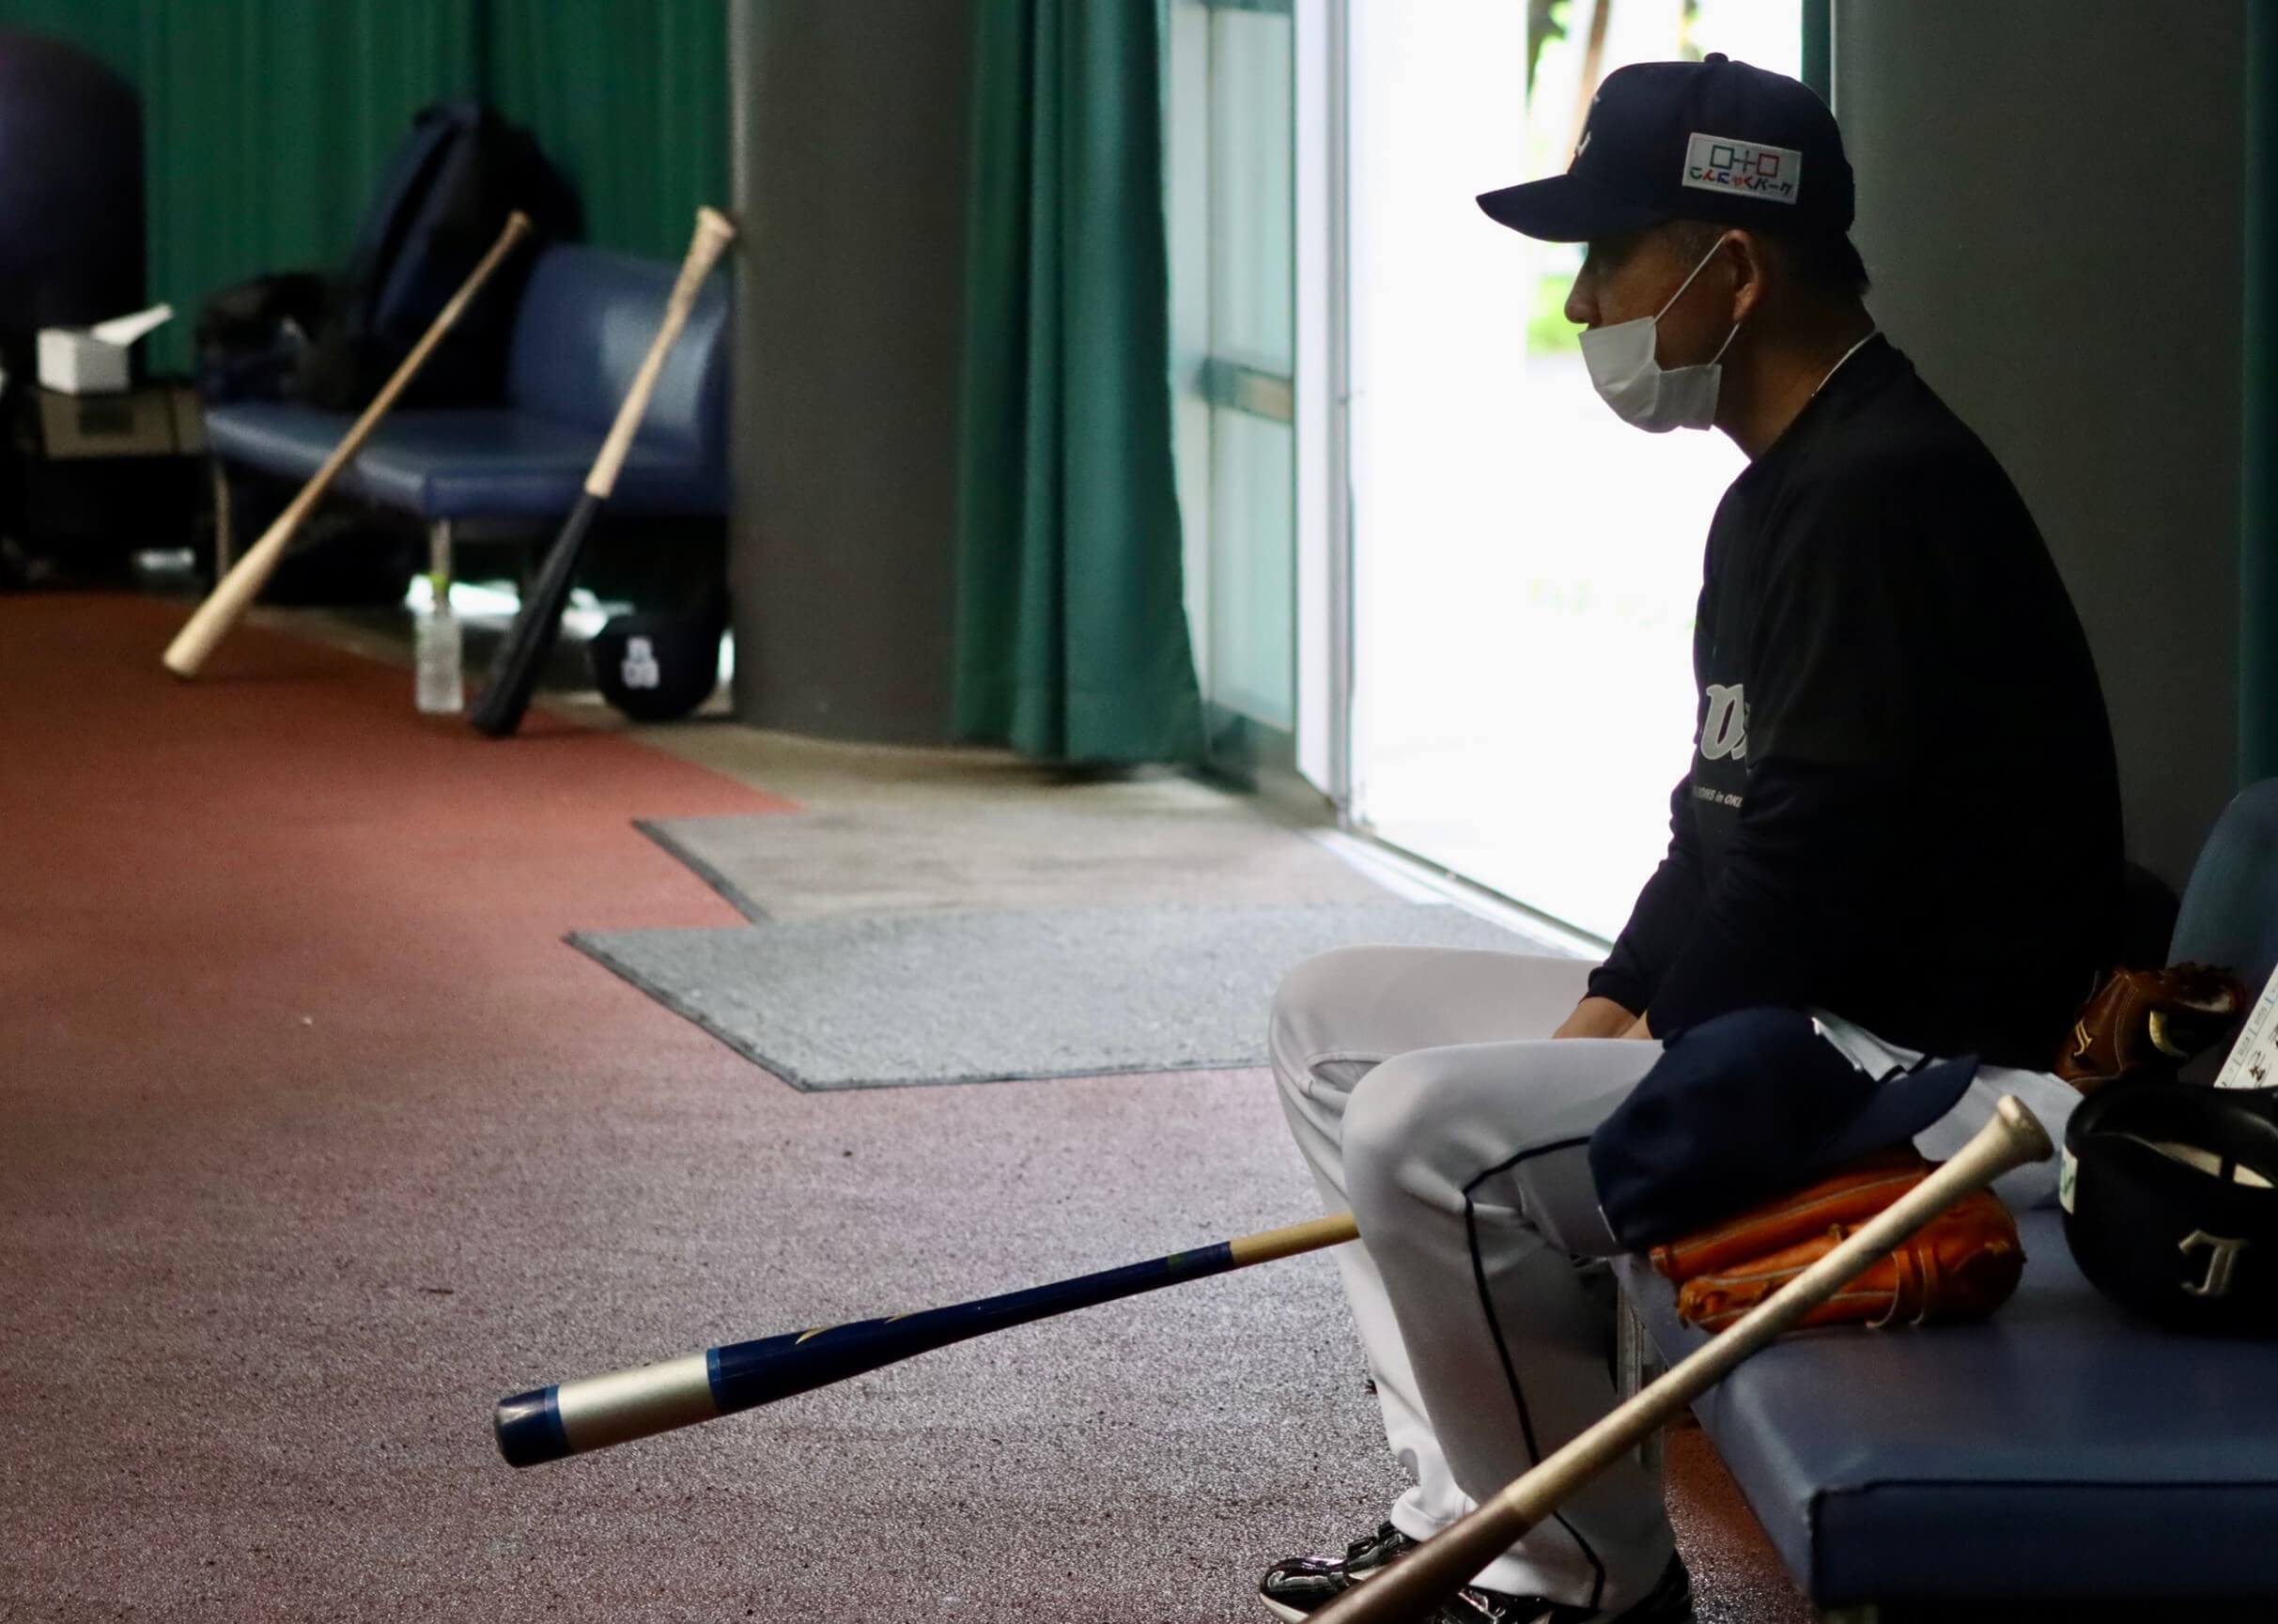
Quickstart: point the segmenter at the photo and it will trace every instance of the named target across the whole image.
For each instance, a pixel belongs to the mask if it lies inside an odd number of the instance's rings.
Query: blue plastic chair
[[[2226,807],[2204,844],[2185,889],[2170,946],[2169,962],[2193,961],[2229,967],[2256,997],[2278,963],[2278,780],[2266,780],[2242,790]]]

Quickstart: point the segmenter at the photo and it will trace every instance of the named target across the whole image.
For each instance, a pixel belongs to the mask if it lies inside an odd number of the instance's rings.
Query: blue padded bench
[[[2259,1599],[2260,1606],[2221,1616],[2278,1616],[2278,1344],[2177,1337],[2131,1320],[2092,1290],[2074,1265],[2053,1208],[2018,1214],[2029,1261],[2018,1295],[1988,1324],[1919,1333],[1810,1332],[1761,1352],[1695,1405],[1696,1413],[1796,1583],[1830,1616],[1870,1618],[1880,1610],[1934,1618],[1968,1601],[2134,1603],[2141,1618],[2203,1617],[2202,1605]],[[2233,965],[2255,994],[2278,959],[2278,781],[2241,793],[2215,827],[2187,888],[2169,956]],[[1623,1365],[1635,1365],[1639,1336],[1666,1360],[1683,1356],[1703,1338],[1675,1320],[1673,1290],[1636,1257],[1617,1263],[1632,1321],[1623,1325]]]
[[[1805,1333],[1759,1353],[1694,1408],[1797,1585],[1817,1606],[2081,1599],[2139,1601],[2278,1594],[2278,1353],[2268,1344],[2178,1338],[2131,1321],[2090,1288],[2072,1262],[2054,1210],[2019,1214],[2029,1262],[2019,1292],[1990,1323],[1914,1335],[1835,1331]],[[1639,1263],[1624,1261],[1625,1287],[1654,1345],[1674,1360],[1703,1339],[1675,1320],[1673,1290]]]
[[[561,245],[541,250],[525,280],[515,315],[503,407],[404,410],[385,418],[333,488],[415,516],[428,524],[446,559],[452,526],[468,521],[519,520],[536,532],[566,514],[659,323],[676,266],[583,246]],[[611,500],[612,513],[724,516],[728,490],[726,452],[730,322],[726,281],[717,277],[701,297],[665,366]],[[353,417],[291,402],[245,401],[209,408],[205,425],[216,469],[218,528],[227,531],[226,464],[237,464],[298,483],[313,473],[344,435]],[[220,543],[225,566],[231,540],[225,533]]]

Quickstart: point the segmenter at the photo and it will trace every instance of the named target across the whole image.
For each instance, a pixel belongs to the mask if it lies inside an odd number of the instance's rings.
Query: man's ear
[[[1767,278],[1771,270],[1771,257],[1762,240],[1746,229],[1734,229],[1727,234],[1727,255],[1731,279],[1733,324],[1738,325],[1759,307],[1767,291]]]

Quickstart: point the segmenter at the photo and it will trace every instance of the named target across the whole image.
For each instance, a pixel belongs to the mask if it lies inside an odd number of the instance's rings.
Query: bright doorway
[[[1667,843],[1667,794],[1686,768],[1694,719],[1689,643],[1706,530],[1716,502],[1743,460],[1720,435],[1645,436],[1619,424],[1593,394],[1561,307],[1580,250],[1532,243],[1488,222],[1471,202],[1476,193],[1563,169],[1595,82],[1624,63],[1720,52],[1792,75],[1803,58],[1800,8],[1766,0],[1449,0],[1398,7],[1354,0],[1346,13],[1346,240],[1353,632],[1349,812],[1363,829],[1587,933],[1611,937]]]

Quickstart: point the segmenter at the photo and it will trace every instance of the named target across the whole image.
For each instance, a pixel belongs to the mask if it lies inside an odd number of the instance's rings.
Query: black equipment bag
[[[212,296],[201,309],[197,333],[200,392],[210,401],[266,396],[298,399],[333,410],[360,410],[400,363],[497,237],[516,208],[529,214],[540,240],[572,240],[581,229],[578,199],[526,132],[475,103],[450,103],[425,109],[389,162],[349,258],[338,276],[288,272],[256,278]],[[493,402],[502,391],[513,315],[531,253],[527,248],[475,300],[406,394],[406,404],[463,405]]]
[[[313,334],[327,330],[338,302],[333,279],[316,271],[288,271],[253,278],[209,296],[201,305],[195,328],[195,380],[200,397],[210,404],[244,399],[283,397],[289,392]]]

